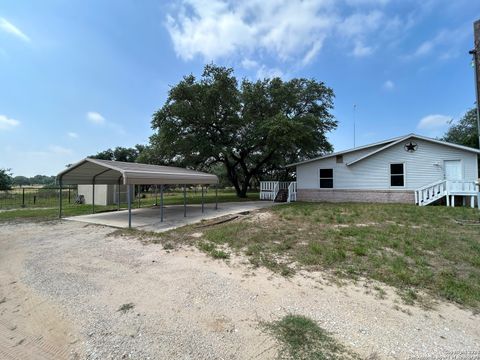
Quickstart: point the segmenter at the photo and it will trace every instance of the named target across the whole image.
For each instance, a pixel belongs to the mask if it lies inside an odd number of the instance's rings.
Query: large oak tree
[[[245,197],[251,180],[266,174],[282,170],[286,164],[331,151],[332,147],[326,138],[326,133],[336,127],[337,123],[331,113],[334,95],[333,91],[323,83],[310,79],[294,79],[287,81],[277,78],[254,81],[244,79],[239,83],[233,73],[233,69],[221,67],[212,64],[205,67],[202,77],[198,79],[191,74],[170,89],[167,101],[153,116],[152,127],[155,131],[150,140],[150,146],[142,155],[147,161],[163,164],[172,164],[206,170],[218,164],[223,164],[229,180],[235,188],[239,197]]]
[[[477,108],[472,108],[466,112],[462,118],[456,123],[451,125],[447,132],[446,132],[442,138],[442,140],[478,149],[479,145],[477,117]]]

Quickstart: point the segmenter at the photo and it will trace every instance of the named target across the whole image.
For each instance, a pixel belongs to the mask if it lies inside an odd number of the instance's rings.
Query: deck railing
[[[280,189],[284,189],[288,190],[288,196],[287,200],[288,202],[292,201],[296,201],[296,192],[297,188],[296,186],[296,182],[276,181],[260,181],[260,200],[269,200],[274,201]]]
[[[288,188],[288,195],[287,202],[289,202],[296,201],[297,189],[297,183],[295,182],[291,182]]]
[[[480,209],[480,193],[479,186],[475,181],[461,180],[441,180],[415,190],[415,203],[420,206],[424,206],[436,201],[445,196],[447,206],[454,206],[455,202],[455,196],[460,196],[464,197],[464,205],[466,202],[466,197],[470,197],[471,201],[471,206],[473,207],[475,197],[477,197],[478,205]]]

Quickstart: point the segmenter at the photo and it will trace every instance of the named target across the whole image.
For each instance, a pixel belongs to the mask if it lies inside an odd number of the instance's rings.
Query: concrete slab
[[[135,228],[148,231],[163,232],[179,227],[200,222],[202,220],[211,219],[227,215],[245,212],[273,206],[275,203],[271,201],[249,201],[247,202],[241,202],[219,203],[217,211],[214,204],[206,204],[204,208],[204,213],[202,214],[200,204],[187,205],[187,215],[185,218],[183,205],[170,205],[164,207],[164,221],[160,222],[160,206],[146,208],[132,209],[132,228]],[[70,217],[64,219],[121,228],[128,228],[128,210],[122,210]]]

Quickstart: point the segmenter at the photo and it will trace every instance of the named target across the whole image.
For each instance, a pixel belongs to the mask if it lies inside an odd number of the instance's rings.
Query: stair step
[[[287,202],[288,198],[288,189],[280,189],[277,193],[276,198],[275,196],[274,202]]]

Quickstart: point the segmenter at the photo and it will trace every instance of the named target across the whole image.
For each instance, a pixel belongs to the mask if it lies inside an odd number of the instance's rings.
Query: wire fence
[[[59,194],[60,188],[55,186],[47,187],[24,187],[0,191],[0,210],[27,208],[48,208],[59,207]],[[128,208],[126,186],[122,185],[120,189],[113,185],[111,189],[104,188],[96,190],[95,204],[98,210],[107,210],[115,207],[122,208]],[[198,186],[187,186],[185,200],[182,187],[164,186],[163,198],[165,205],[183,204],[184,200],[189,204],[200,204],[202,200],[202,188]],[[160,186],[137,185],[132,192],[132,208],[156,206],[160,204]],[[70,205],[74,206],[78,203],[92,205],[92,186],[79,190],[76,186],[62,188],[62,207]],[[203,200],[206,204],[210,203],[232,201],[243,201],[248,199],[239,199],[232,189],[218,189],[217,193],[214,188],[206,186],[203,189]],[[249,200],[258,200],[258,193],[254,192],[249,194]]]
[[[59,200],[59,187],[24,187],[22,188],[15,188],[11,190],[4,190],[0,191],[0,209],[31,208],[54,207],[58,206]],[[77,197],[77,187],[68,187],[62,189],[62,203],[65,205],[74,204]]]

